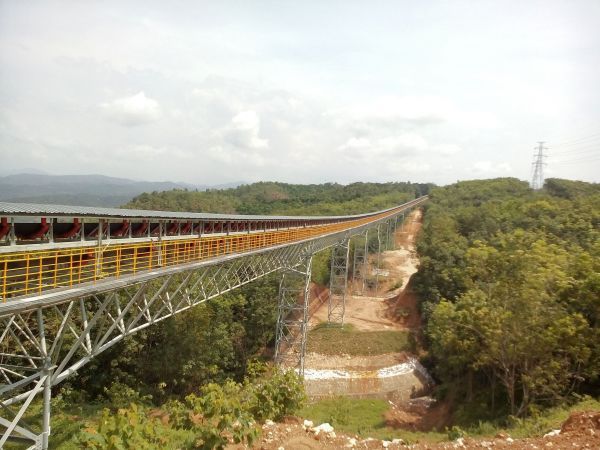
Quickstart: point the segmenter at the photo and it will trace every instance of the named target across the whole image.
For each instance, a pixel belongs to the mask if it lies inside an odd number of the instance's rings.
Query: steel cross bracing
[[[368,231],[370,230],[366,229],[363,235],[358,236],[355,240],[352,273],[354,281],[354,293],[357,295],[364,295],[366,280],[368,276]]]
[[[308,290],[312,257],[318,251],[341,244],[347,247],[350,237],[363,234],[387,218],[348,230],[238,255],[228,255],[210,260],[166,268],[160,271],[98,283],[92,288],[77,288],[45,294],[0,305],[0,449],[8,440],[30,444],[30,448],[47,449],[50,430],[50,409],[51,387],[63,381],[96,356],[133,333],[275,271],[284,269],[280,291],[279,318],[277,329],[277,360],[298,368],[302,374],[306,340]],[[42,423],[35,426],[28,424],[24,415],[36,395],[43,392],[43,410]],[[302,277],[300,284],[293,284],[294,277]]]
[[[304,359],[306,347],[308,320],[309,290],[311,277],[312,259],[312,254],[308,253],[297,267],[284,267],[279,289],[277,329],[276,330],[275,361],[280,367],[296,369],[300,375],[304,375]]]
[[[348,279],[348,265],[350,245],[349,240],[345,240],[332,247],[330,273],[330,282],[328,304],[328,322],[331,323],[343,325],[344,320],[346,295]]]
[[[374,288],[375,294],[379,291],[379,280],[381,264],[381,259],[382,243],[381,239],[382,233],[381,228],[382,224],[380,222],[376,227],[376,246],[374,250],[376,260],[375,261],[374,276],[375,274],[375,283]]]

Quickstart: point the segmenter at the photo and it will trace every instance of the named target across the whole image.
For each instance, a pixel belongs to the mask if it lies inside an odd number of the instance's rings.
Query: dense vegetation
[[[336,215],[355,214],[379,210],[404,202],[428,193],[432,185],[406,182],[400,183],[356,183],[345,185],[328,183],[320,185],[298,185],[270,182],[261,182],[230,189],[220,190],[192,191],[177,189],[161,192],[143,193],[124,206],[131,208],[165,210],[223,213],[252,214],[307,215]]]
[[[600,365],[600,185],[550,179],[542,192],[532,192],[524,182],[513,179],[460,182],[431,192],[418,245],[421,261],[416,280],[427,322],[426,332],[430,348],[430,366],[447,391],[455,400],[466,399],[462,407],[480,420],[535,413],[539,408],[563,402],[573,393],[598,390]]]

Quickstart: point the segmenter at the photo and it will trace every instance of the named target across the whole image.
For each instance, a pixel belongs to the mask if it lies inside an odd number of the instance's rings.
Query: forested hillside
[[[548,179],[542,192],[532,192],[525,183],[512,178],[463,182],[433,190],[426,208],[424,226],[418,243],[421,265],[415,280],[422,299],[426,318],[431,367],[447,394],[480,420],[493,419],[508,415],[521,416],[533,413],[543,407],[572,399],[575,393],[598,392],[600,367],[600,185],[556,179]]]
[[[406,182],[398,183],[356,183],[345,185],[328,183],[319,185],[298,185],[270,182],[261,182],[230,189],[198,191],[192,191],[177,189],[161,192],[145,193],[138,196],[124,206],[130,208],[220,213],[298,215],[338,215],[363,213],[386,208],[428,193],[432,185]]]

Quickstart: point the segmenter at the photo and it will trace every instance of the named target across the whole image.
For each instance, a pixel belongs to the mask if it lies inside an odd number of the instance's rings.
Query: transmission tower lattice
[[[546,147],[544,147],[544,141],[538,141],[538,146],[534,148],[538,151],[534,155],[534,160],[532,163],[533,168],[533,172],[531,184],[532,189],[537,190],[542,188],[544,184],[543,168],[546,164],[543,159],[548,156],[543,154],[543,151],[549,149]]]

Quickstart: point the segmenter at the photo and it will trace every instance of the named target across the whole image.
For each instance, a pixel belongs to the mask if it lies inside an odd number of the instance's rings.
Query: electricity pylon
[[[538,190],[542,188],[544,184],[543,168],[546,164],[543,159],[548,156],[543,154],[543,151],[549,149],[546,147],[544,147],[544,141],[538,141],[538,146],[534,148],[538,151],[534,155],[534,161],[532,162],[533,170],[533,174],[531,184],[531,189]]]

